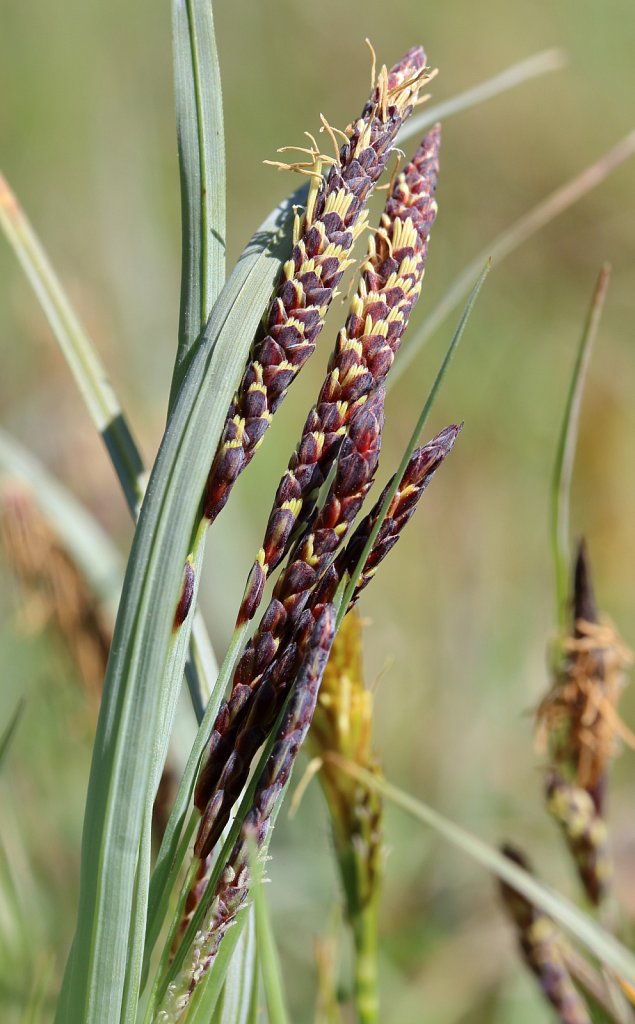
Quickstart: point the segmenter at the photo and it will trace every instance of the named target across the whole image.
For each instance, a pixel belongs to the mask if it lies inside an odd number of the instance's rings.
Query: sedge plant
[[[597,184],[635,150],[633,134],[523,217],[461,272],[412,338],[406,328],[422,288],[437,209],[435,192],[441,165],[441,120],[560,64],[559,54],[543,54],[438,107],[418,112],[432,74],[422,47],[415,45],[390,68],[373,60],[371,91],[344,129],[322,120],[322,144],[313,137],[282,167],[307,179],[264,220],[228,274],[226,270],[226,183],[221,80],[210,0],[172,0],[172,23],[183,242],[179,333],[165,429],[154,464],[146,470],[120,401],[41,244],[6,181],[0,178],[0,225],[29,278],[109,454],[136,526],[125,569],[85,513],[9,437],[0,449],[3,477],[14,479],[14,491],[4,490],[4,542],[17,570],[31,589],[50,579],[66,581],[52,612],[101,698],[86,800],[76,928],[55,1009],[58,1024],[166,1024],[256,1020],[263,990],[270,1021],[288,1020],[263,878],[276,818],[306,734],[319,761],[354,950],[353,1011],[361,1024],[382,1020],[377,956],[383,804],[391,799],[494,871],[522,903],[526,917],[538,912],[569,931],[626,985],[635,985],[635,958],[607,928],[534,880],[519,856],[509,859],[385,782],[371,745],[372,703],[360,680],[357,604],[413,516],[430,481],[460,439],[460,417],[424,441],[421,433],[490,266]],[[217,659],[197,606],[206,536],[229,503],[236,482],[268,439],[269,423],[314,352],[342,276],[358,258],[360,263],[347,317],[335,340],[325,375],[280,482],[247,580],[228,649]],[[368,499],[380,464],[387,389],[429,336],[462,301],[466,303],[402,458],[376,502]],[[157,797],[174,743],[179,696],[184,678],[199,728],[188,751],[180,751],[175,785],[157,827]],[[370,227],[368,204],[372,191],[387,187],[379,222]],[[19,707],[1,735],[0,757],[5,757],[20,720]],[[95,536],[103,558],[101,578],[94,570]],[[71,598],[84,615],[65,619]],[[115,620],[100,617],[117,604]]]

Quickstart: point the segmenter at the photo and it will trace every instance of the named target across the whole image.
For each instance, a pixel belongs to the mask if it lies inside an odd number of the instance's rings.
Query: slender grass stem
[[[562,69],[566,63],[566,55],[562,50],[555,48],[540,52],[511,66],[495,76],[482,82],[447,100],[429,107],[420,114],[410,119],[400,133],[400,141],[422,134],[432,125],[437,122],[481,104],[486,101],[503,94],[515,87],[547,73]]]
[[[39,300],[90,414],[103,439],[116,471],[130,510],[136,516],[144,492],[145,474],[140,454],[104,367],[62,287],[34,230],[5,178],[0,173],[0,225]]]
[[[555,578],[555,591],[558,622],[561,628],[566,627],[569,601],[569,582],[571,559],[570,526],[570,496],[583,392],[593,345],[599,326],[610,278],[610,266],[606,263],[600,271],[578,349],[569,388],[558,444],[551,486],[550,529]]]
[[[359,1024],[376,1024],[379,1020],[379,1007],[378,950],[378,937],[377,900],[373,899],[355,915],[350,918],[355,947],[354,983],[355,987],[355,1005]]]
[[[271,1024],[290,1024],[286,1007],[281,969],[263,884],[263,866],[253,842],[250,851],[250,871],[252,879],[252,889],[255,914],[256,933],[268,1018]]]
[[[469,292],[471,285],[483,264],[490,258],[494,266],[519,248],[522,244],[601,183],[616,169],[635,153],[635,132],[634,130],[597,161],[547,197],[523,215],[472,259],[454,280],[422,325],[402,351],[389,377],[388,390],[406,372],[425,344],[456,306]]]
[[[635,984],[635,955],[568,900],[536,879],[478,837],[451,821],[422,801],[411,796],[382,778],[330,752],[326,757],[351,776],[377,792],[418,821],[432,828],[441,836],[519,892],[576,938],[601,962],[613,970],[630,985]]]

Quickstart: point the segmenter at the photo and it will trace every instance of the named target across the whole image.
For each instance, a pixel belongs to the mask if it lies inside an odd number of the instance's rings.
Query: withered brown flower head
[[[598,614],[592,587],[589,562],[585,546],[581,541],[576,558],[572,604],[573,620],[571,632],[562,642],[563,657],[557,668],[554,684],[541,703],[537,712],[539,738],[548,744],[552,766],[567,779],[588,792],[593,801],[598,814],[602,814],[608,767],[616,751],[620,737],[630,740],[630,734],[621,722],[617,713],[617,704],[625,682],[624,670],[632,663],[632,655],[621,639],[612,623]]]

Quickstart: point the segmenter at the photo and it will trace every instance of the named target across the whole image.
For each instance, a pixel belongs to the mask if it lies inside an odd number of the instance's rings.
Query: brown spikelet
[[[425,69],[425,54],[420,47],[412,49],[389,73],[383,68],[377,85],[360,118],[346,130],[348,136],[325,180],[310,191],[306,212],[296,228],[297,240],[284,269],[263,327],[253,345],[247,368],[228,413],[224,432],[210,471],[205,498],[205,514],[212,522],[224,506],[235,481],[252,458],[290,384],[312,353],[334,291],[349,261],[352,246],[365,224],[363,207],[388,160],[398,129],[412,110]]]
[[[369,393],[384,381],[392,365],[413,308],[420,294],[427,254],[430,231],[436,216],[435,190],[437,182],[440,128],[437,124],[425,138],[410,162],[396,178],[377,232],[370,238],[368,254],[362,265],[359,284],[346,325],[339,334],[319,396],[305,423],[301,439],[277,491],[262,545],[250,574],[238,620],[238,625],[254,616],[267,576],[280,562],[287,552],[291,534],[297,527],[299,515],[305,520],[311,511],[311,500],[322,486],[352,420],[363,405]]]
[[[521,894],[507,883],[500,883],[500,889],[504,904],[516,928],[520,951],[526,964],[535,976],[544,995],[554,1008],[561,1024],[591,1024],[591,1017],[583,999],[574,984],[567,968],[565,956],[567,947],[564,939],[551,918],[536,908]],[[502,852],[512,861],[526,870],[530,870],[525,857],[515,847],[505,845]]]
[[[554,769],[589,793],[598,813],[602,814],[608,767],[621,737],[630,740],[630,735],[617,716],[617,704],[625,682],[624,671],[632,662],[632,655],[621,640],[612,624],[598,615],[592,590],[588,557],[582,542],[576,557],[573,600],[573,621],[571,633],[563,640],[563,657],[553,686],[537,710],[539,737],[548,742],[551,762]]]
[[[576,555],[573,578],[571,631],[561,643],[560,656],[555,662],[555,682],[537,709],[537,735],[541,747],[547,747],[549,760],[545,788],[547,808],[560,826],[588,898],[597,906],[605,896],[610,884],[611,870],[606,823],[604,819],[609,766],[621,738],[632,744],[635,739],[618,717],[617,704],[625,682],[624,670],[632,662],[632,655],[620,639],[613,625],[599,616],[592,587],[590,567],[585,545],[581,541]]]
[[[244,651],[236,669],[230,698],[220,709],[213,730],[207,757],[195,790],[195,804],[203,816],[196,844],[197,856],[207,856],[220,834],[247,775],[252,758],[274,722],[322,605],[332,599],[333,594],[325,594],[319,605],[307,606],[312,592],[354,519],[372,483],[378,460],[383,419],[384,392],[381,387],[369,399],[355,420],[341,447],[336,474],[324,504],[299,544],[288,567],[277,582],[272,599],[256,632]]]
[[[221,941],[247,897],[250,883],[250,844],[256,853],[264,849],[271,826],[272,814],[287,784],[298,752],[305,738],[313,716],[319,687],[334,636],[335,618],[332,607],[328,606],[322,612],[314,627],[297,680],[275,742],[256,788],[252,806],[244,820],[238,837],[220,879],[204,924],[196,936],[189,961],[169,989],[162,1009],[165,1021],[178,1021],[196,987],[212,965]]]

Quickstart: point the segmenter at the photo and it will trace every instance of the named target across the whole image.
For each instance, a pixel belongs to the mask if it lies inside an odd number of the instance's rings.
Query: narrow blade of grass
[[[80,1019],[87,1024],[119,1019],[128,1009],[121,1004],[126,984],[126,962],[135,962],[144,940],[144,929],[131,917],[142,830],[150,806],[170,722],[169,707],[175,705],[175,678],[166,681],[166,666],[170,653],[173,616],[180,590],[183,567],[198,516],[211,453],[215,451],[222,430],[227,409],[244,364],[253,334],[272,289],[280,263],[280,255],[271,256],[265,239],[255,241],[238,264],[216,304],[179,391],[147,488],[126,572],[100,714],[89,783],[83,836],[78,924],[56,1020]]]
[[[95,425],[102,436],[133,518],[137,518],[145,487],[146,474],[140,454],[118,400],[92,342],[84,330],[50,263],[38,238],[5,180],[0,176],[0,223],[36,294]],[[59,496],[52,500],[59,518],[63,511],[71,529],[66,531],[71,552],[77,548],[72,536],[72,520],[81,518],[77,512],[72,514],[68,501],[60,503]],[[208,690],[215,677],[203,681],[196,677],[196,666],[204,667],[206,659],[194,651],[190,674],[194,688]],[[9,452],[10,444],[5,437],[0,443],[0,456],[18,458]],[[93,581],[97,559],[93,558],[93,567],[87,566],[87,580]],[[103,543],[96,544],[94,553],[101,552],[107,565]],[[197,637],[206,632],[198,615]],[[85,522],[82,526],[82,534],[86,533]],[[22,457],[21,462],[26,465],[28,459]],[[35,475],[43,479],[41,471]],[[207,639],[206,650],[211,647]],[[36,472],[31,465],[31,475]]]
[[[16,734],[19,723],[26,706],[26,700],[20,697],[9,720],[0,735],[0,769],[2,768],[12,742]]]
[[[460,341],[477,298],[490,268],[487,262],[473,287],[465,306],[443,360],[423,407],[394,478],[392,484],[388,489],[381,511],[364,547],[354,571],[346,587],[340,608],[337,625],[339,627],[354,593],[357,581],[381,527],[391,502],[399,486],[412,453],[417,445],[422,431],[453,356]]]
[[[468,292],[483,263],[490,258],[494,266],[518,249],[522,244],[601,183],[616,169],[635,153],[635,131],[633,131],[597,161],[539,203],[511,225],[470,261],[453,282],[419,329],[401,352],[391,372],[388,382],[388,388],[392,387],[408,369],[424,345]]]
[[[533,55],[511,66],[495,76],[445,101],[427,108],[420,114],[408,120],[399,135],[400,141],[424,134],[430,126],[441,120],[471,108],[507,92],[519,85],[548,73],[559,70],[566,64],[566,57],[563,51],[558,49],[550,49]]]
[[[226,190],[224,133],[221,82],[213,21],[212,0],[173,0],[172,11],[174,76],[181,193],[182,233],[181,299],[178,346],[170,396],[171,406],[182,381],[189,353],[197,340],[225,281]]]
[[[334,754],[329,754],[339,767],[368,787],[373,788],[416,820],[432,828],[448,841],[519,892],[571,934],[602,963],[615,971],[630,984],[635,984],[635,956],[595,921],[563,897],[516,865],[481,839],[451,821],[422,801],[407,794],[395,786]]]
[[[139,506],[143,493],[144,470],[139,452],[116,395],[108,379],[107,373],[65,293],[38,238],[4,177],[0,173],[0,225],[35,292],[90,414],[101,435],[117,474],[129,507],[134,513]]]
[[[593,346],[602,314],[610,277],[610,267],[605,263],[600,272],[578,349],[567,397],[564,416],[558,442],[551,489],[551,536],[555,575],[557,616],[561,627],[565,625],[567,616],[571,559],[570,530],[570,490],[576,449],[583,392]]]
[[[257,1008],[259,993],[259,965],[254,908],[252,904],[247,910],[247,919],[234,954],[230,960],[223,990],[222,1007],[218,1008],[215,1019],[218,1024],[250,1024],[254,1019],[254,1013]]]
[[[179,865],[175,864],[180,838],[189,809],[197,770],[211,731],[218,708],[246,634],[243,630],[236,633],[219,671],[184,772],[173,806],[151,879],[146,951],[146,959],[161,929],[167,907],[169,887],[168,880]],[[272,232],[280,235],[279,249],[272,249],[268,256],[272,272],[276,276],[290,249],[291,243],[290,216],[294,205],[301,204],[306,196],[307,186],[303,184],[289,200],[285,199],[276,207],[259,228],[240,258],[245,267],[246,281],[257,271],[260,250],[272,239]]]
[[[252,871],[252,890],[255,915],[257,940],[267,1012],[270,1024],[289,1024],[280,964],[264,890],[262,874],[262,864],[253,850],[251,858]]]

